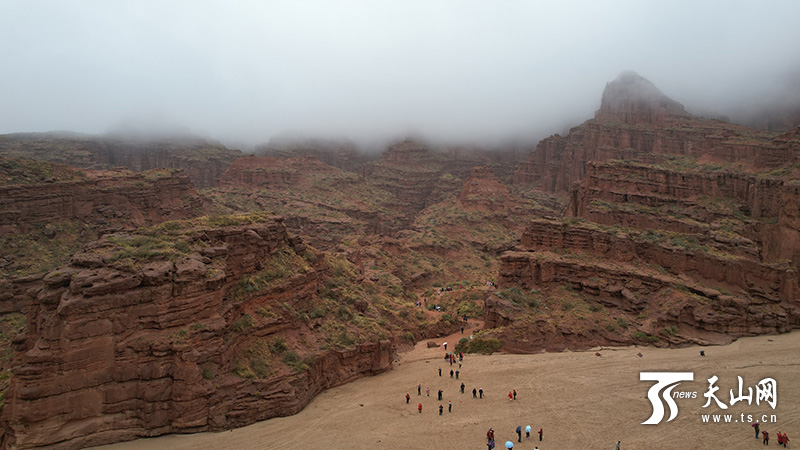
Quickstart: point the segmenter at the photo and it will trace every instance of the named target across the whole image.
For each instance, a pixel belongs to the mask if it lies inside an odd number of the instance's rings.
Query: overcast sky
[[[286,133],[347,136],[358,140],[413,132],[437,138],[463,140],[545,136],[590,118],[598,107],[603,87],[621,72],[630,69],[649,79],[667,95],[692,109],[727,108],[741,101],[773,96],[800,75],[800,1],[642,1],[437,1],[433,0],[361,1],[159,1],[125,0],[58,1],[0,0],[0,132],[67,130],[100,134],[126,123],[178,126],[230,143],[258,143]]]

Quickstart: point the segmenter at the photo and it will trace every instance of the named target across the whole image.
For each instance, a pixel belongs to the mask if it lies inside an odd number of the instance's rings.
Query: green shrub
[[[503,343],[497,339],[493,338],[475,338],[469,341],[469,346],[468,353],[492,354],[494,352],[499,350],[503,345]]]
[[[288,350],[288,346],[285,341],[285,339],[281,337],[276,337],[270,345],[270,351],[275,354],[280,354]]]
[[[455,347],[455,352],[457,353],[468,352],[469,350],[469,339],[465,337],[461,337]]]
[[[284,355],[283,362],[295,371],[295,372],[300,373],[305,371],[309,369],[309,364],[300,357],[299,355],[292,351],[287,351]]]
[[[622,328],[627,329],[629,325],[626,319],[620,317],[616,319],[617,324]]]
[[[633,338],[637,340],[644,341],[650,343],[654,343],[660,340],[658,336],[650,335],[641,331],[637,331],[632,334]]]
[[[245,314],[232,323],[231,327],[234,332],[242,332],[251,328],[255,325],[255,321],[253,317],[249,314]]]

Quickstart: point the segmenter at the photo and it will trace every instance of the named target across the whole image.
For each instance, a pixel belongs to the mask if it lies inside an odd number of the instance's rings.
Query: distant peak
[[[651,124],[658,122],[671,115],[686,115],[683,105],[671,99],[662,93],[652,82],[633,71],[624,71],[613,81],[607,84],[602,96],[601,107],[595,118],[633,124],[647,123]]]

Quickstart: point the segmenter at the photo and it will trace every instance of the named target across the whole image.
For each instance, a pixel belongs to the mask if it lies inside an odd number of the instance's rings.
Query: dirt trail
[[[442,348],[427,349],[425,340],[401,357],[391,372],[353,382],[320,394],[302,412],[290,417],[273,419],[227,432],[167,436],[101,447],[105,449],[130,450],[161,448],[194,450],[245,449],[395,449],[428,448],[439,450],[485,449],[485,434],[490,426],[495,429],[499,449],[507,439],[515,442],[515,449],[533,449],[536,444],[541,450],[612,449],[619,439],[623,449],[739,449],[762,448],[749,423],[741,423],[742,415],[776,414],[779,424],[761,424],[774,437],[778,431],[787,432],[794,442],[800,438],[800,332],[783,335],[746,338],[724,347],[704,347],[707,357],[699,357],[700,346],[681,349],[627,348],[603,349],[599,358],[594,351],[523,355],[466,355],[459,380],[451,379]],[[696,380],[682,383],[675,391],[697,391],[697,398],[675,399],[680,411],[674,420],[656,425],[640,425],[653,412],[646,395],[652,382],[639,381],[639,371],[694,371]],[[741,402],[724,411],[715,406],[704,408],[709,377],[719,376],[717,397],[729,404],[729,389],[738,390],[737,375],[743,377],[745,389],[770,376],[778,382],[778,408]],[[731,414],[731,423],[702,423],[701,414]],[[517,444],[515,427],[529,425],[534,429],[531,440]],[[472,399],[472,387],[484,388],[485,399]],[[462,335],[458,333],[435,341],[455,344]],[[518,400],[509,402],[506,394],[516,388]],[[544,428],[544,442],[536,440],[538,428]],[[463,380],[468,391],[461,395],[457,388]],[[437,389],[445,391],[442,403],[436,400]],[[436,412],[440,403],[445,407],[443,417]],[[447,400],[453,403],[453,413],[447,413]],[[422,384],[422,396],[417,396],[416,384]],[[423,403],[423,414],[417,412],[417,403]],[[412,395],[410,405],[405,402],[406,392]],[[431,397],[425,396],[425,387],[431,388]],[[442,377],[438,377],[438,367],[442,367]]]

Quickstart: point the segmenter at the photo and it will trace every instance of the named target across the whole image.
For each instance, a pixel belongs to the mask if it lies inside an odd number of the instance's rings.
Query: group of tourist
[[[761,435],[763,445],[769,445],[769,439],[770,435],[768,431],[764,430],[760,430],[760,424],[757,422],[751,424],[755,431],[755,436],[757,440],[760,433]],[[786,447],[789,442],[789,439],[786,433],[782,433],[781,431],[777,431],[777,441],[778,445]]]
[[[523,429],[525,433],[526,439],[530,439],[530,434],[533,428],[529,425],[525,426],[524,429],[521,425],[517,426],[515,431],[518,436],[518,443],[522,442],[522,435]],[[491,450],[495,448],[495,433],[492,427],[486,432],[487,442],[487,446],[488,450]],[[539,442],[543,441],[543,428],[540,428],[538,432]],[[513,449],[513,442],[507,441],[505,445],[507,449]],[[538,450],[538,447],[535,447],[535,450]]]

